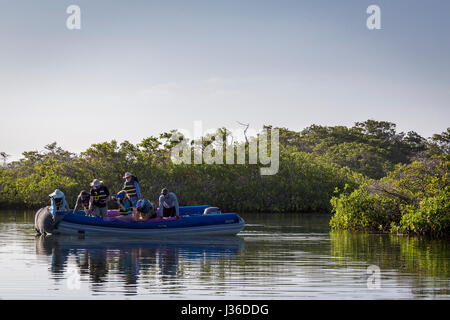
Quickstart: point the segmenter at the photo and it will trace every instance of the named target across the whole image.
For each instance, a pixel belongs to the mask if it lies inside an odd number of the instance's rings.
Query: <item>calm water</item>
[[[0,211],[0,299],[98,298],[103,299],[153,299],[383,299],[450,299],[450,258],[449,241],[434,241],[386,235],[338,233],[330,232],[328,225],[330,215],[306,214],[241,214],[248,224],[240,236],[203,239],[154,240],[150,241],[93,237],[80,238],[63,236],[36,237],[33,228],[34,211]]]

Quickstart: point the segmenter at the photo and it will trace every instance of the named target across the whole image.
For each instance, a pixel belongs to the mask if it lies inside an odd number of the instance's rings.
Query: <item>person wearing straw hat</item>
[[[53,216],[55,216],[56,212],[60,212],[64,211],[68,212],[70,209],[65,199],[65,196],[63,192],[58,189],[57,188],[54,192],[49,195],[49,196],[51,200],[51,205],[49,209]]]
[[[107,203],[110,199],[110,193],[107,187],[103,183],[103,182],[95,178],[91,184],[90,198],[89,209],[88,214],[98,217],[106,217],[108,208]]]
[[[56,189],[53,193],[49,195],[51,202],[51,206],[47,206],[38,210],[35,215],[35,229],[38,234],[50,234],[57,233],[57,229],[59,224],[62,220],[64,216],[66,214],[69,213],[69,207],[65,199],[65,194],[58,189]],[[58,213],[65,212],[65,214],[61,214],[57,214]]]
[[[124,176],[123,177],[125,180],[124,184],[123,189],[127,193],[128,197],[132,203],[132,206],[135,207],[138,201],[142,199],[142,196],[140,187],[138,179],[133,175],[129,172],[126,172]]]

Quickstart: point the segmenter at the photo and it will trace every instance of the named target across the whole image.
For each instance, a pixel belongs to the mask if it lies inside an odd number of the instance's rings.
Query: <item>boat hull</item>
[[[235,213],[230,214],[223,214],[199,216],[189,216],[183,217],[179,220],[172,218],[166,218],[162,220],[154,219],[148,222],[125,222],[118,220],[104,220],[100,218],[72,215],[72,214],[65,216],[58,226],[57,231],[62,234],[104,235],[120,235],[142,237],[164,237],[185,235],[192,236],[231,235],[235,235],[245,228],[245,221]]]

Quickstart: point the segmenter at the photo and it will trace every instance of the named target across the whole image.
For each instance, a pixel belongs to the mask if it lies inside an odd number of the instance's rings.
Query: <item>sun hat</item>
[[[103,184],[103,182],[97,179],[94,179],[92,183],[91,184],[92,188],[93,187],[99,186]]]
[[[54,198],[64,198],[64,193],[58,189],[56,189],[53,193],[49,195],[49,197]]]
[[[132,176],[133,175],[129,172],[126,172],[123,178],[127,178]]]

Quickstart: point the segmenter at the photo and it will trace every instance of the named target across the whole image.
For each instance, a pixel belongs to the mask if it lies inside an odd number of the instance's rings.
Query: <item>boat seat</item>
[[[204,210],[203,215],[212,214],[220,214],[221,212],[219,208],[217,207],[209,207]]]

